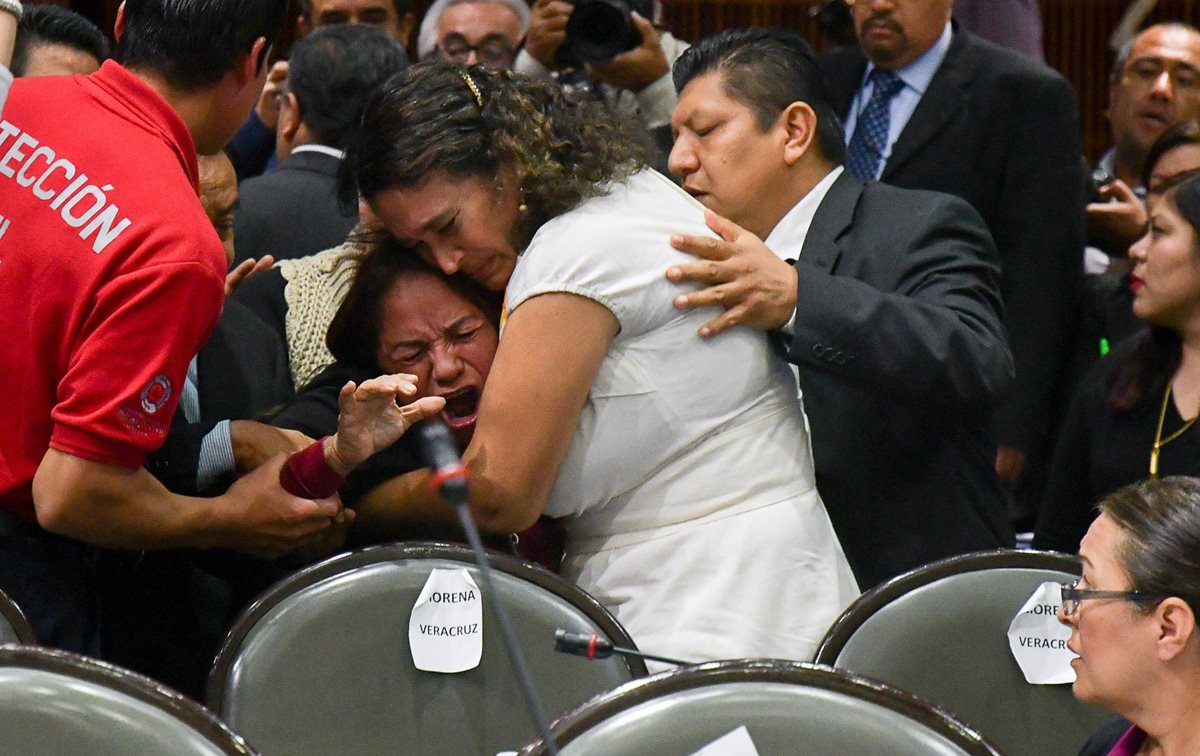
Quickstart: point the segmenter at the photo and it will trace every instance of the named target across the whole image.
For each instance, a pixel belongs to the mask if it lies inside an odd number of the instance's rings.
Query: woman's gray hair
[[[529,5],[523,0],[435,0],[424,15],[419,30],[417,50],[419,60],[427,60],[434,56],[437,45],[437,28],[441,15],[451,7],[466,3],[478,4],[483,3],[498,4],[509,8],[517,14],[520,24],[520,34],[523,39],[530,25],[531,13]]]

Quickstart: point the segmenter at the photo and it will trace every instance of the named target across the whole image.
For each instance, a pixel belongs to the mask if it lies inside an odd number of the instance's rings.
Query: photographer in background
[[[665,172],[665,158],[672,144],[669,122],[677,97],[670,75],[671,67],[689,45],[655,26],[662,21],[661,0],[535,0],[524,48],[517,56],[513,69],[519,73],[542,78],[554,76],[567,88],[588,91],[590,82],[600,83],[599,94],[610,106],[622,112],[636,113],[661,152],[654,164]],[[611,28],[605,24],[571,22],[572,14],[620,13],[627,8],[632,44],[622,52],[607,58],[594,57],[603,49],[603,40],[595,38],[595,30]]]

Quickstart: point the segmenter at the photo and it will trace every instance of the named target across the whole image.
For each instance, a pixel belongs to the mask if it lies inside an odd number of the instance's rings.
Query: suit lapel
[[[950,47],[945,57],[896,142],[880,177],[881,181],[887,181],[928,142],[935,137],[945,124],[964,107],[967,97],[967,89],[975,70],[965,50],[968,44],[967,34],[956,28]]]
[[[838,241],[851,225],[855,209],[864,186],[847,171],[843,171],[830,188],[815,212],[800,255],[800,262],[831,273],[842,253]]]

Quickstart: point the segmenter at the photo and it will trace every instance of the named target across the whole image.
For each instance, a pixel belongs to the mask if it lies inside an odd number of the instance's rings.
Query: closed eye
[[[413,364],[420,361],[424,357],[426,350],[424,345],[405,344],[397,346],[392,352],[392,358],[403,364]]]
[[[436,229],[437,233],[442,236],[446,236],[452,233],[457,228],[459,215],[457,212],[451,217],[445,223]]]

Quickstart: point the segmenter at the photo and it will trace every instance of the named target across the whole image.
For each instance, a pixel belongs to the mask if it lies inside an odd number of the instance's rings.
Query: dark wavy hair
[[[1169,328],[1151,324],[1143,333],[1134,338],[1131,345],[1115,356],[1117,364],[1106,385],[1107,403],[1111,409],[1120,412],[1131,411],[1147,398],[1160,395],[1182,362],[1182,344],[1180,334]],[[1200,171],[1191,171],[1164,181],[1160,201],[1171,203],[1200,240]],[[1200,243],[1193,251],[1195,256],[1200,259]]]
[[[676,90],[680,92],[695,78],[714,72],[721,74],[726,94],[752,110],[761,131],[767,131],[786,108],[795,102],[806,102],[813,110],[817,118],[816,142],[823,158],[836,164],[844,162],[846,149],[843,127],[822,84],[815,57],[809,44],[795,32],[767,26],[726,30],[705,38],[684,52],[673,66],[673,78]]]
[[[648,153],[644,131],[616,113],[592,103],[568,104],[555,82],[530,79],[510,72],[477,66],[464,67],[438,62],[419,63],[389,80],[367,106],[360,128],[352,141],[340,176],[343,203],[359,192],[369,200],[384,189],[414,187],[430,176],[443,173],[455,178],[478,178],[497,183],[503,171],[513,171],[528,210],[514,236],[520,250],[544,222],[575,207],[583,200],[604,192],[607,184],[625,179],[645,165]]]
[[[381,236],[361,259],[349,291],[331,322],[326,335],[326,343],[335,359],[339,362],[373,374],[382,372],[376,358],[382,320],[382,301],[397,280],[407,275],[426,274],[444,281],[449,288],[477,307],[494,327],[498,328],[502,301],[502,293],[487,291],[464,275],[447,276],[440,270],[424,262],[407,247],[389,237]]]
[[[124,0],[125,31],[117,45],[116,60],[129,68],[145,67],[158,73],[173,87],[185,92],[194,92],[213,86],[238,65],[240,58],[248,53],[257,39],[262,36],[267,43],[255,62],[259,71],[265,66],[269,50],[282,30],[288,11],[287,0]]]
[[[100,62],[106,60],[109,54],[108,42],[102,31],[87,18],[67,8],[55,5],[27,4],[24,8],[15,38],[10,69],[15,76],[24,76],[33,50],[44,45],[60,45],[90,55]]]
[[[342,149],[349,143],[367,100],[393,74],[407,67],[408,61],[405,52],[393,38],[378,28],[364,24],[334,24],[320,27],[294,45],[290,51],[287,89],[297,97],[302,122],[311,130],[320,144]]]
[[[1145,594],[1149,598],[1136,602],[1146,612],[1164,598],[1175,597],[1183,599],[1200,619],[1200,479],[1174,476],[1125,486],[1107,497],[1099,506],[1100,511],[1108,515],[1121,529],[1116,556],[1130,579],[1130,589]]]
[[[1158,137],[1148,150],[1143,164],[1142,185],[1149,190],[1153,171],[1163,155],[1178,147],[1193,144],[1200,144],[1200,120],[1192,119],[1171,126]]]

